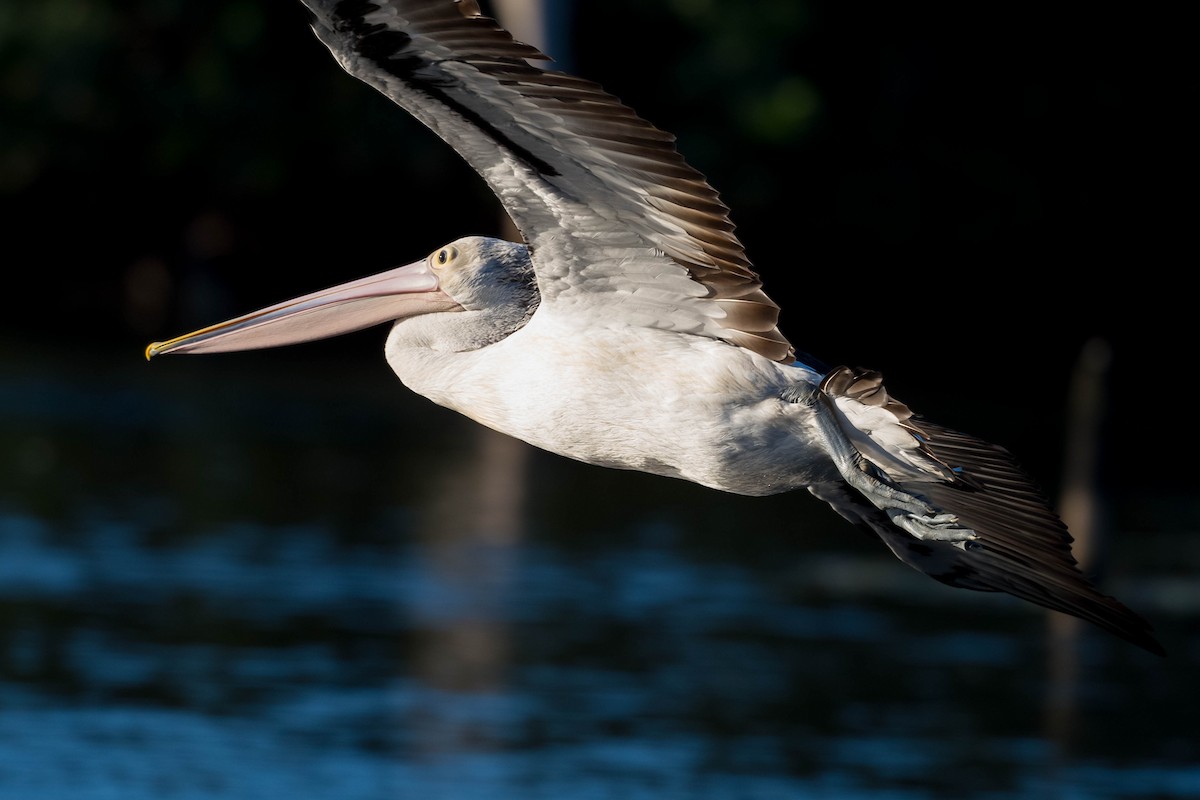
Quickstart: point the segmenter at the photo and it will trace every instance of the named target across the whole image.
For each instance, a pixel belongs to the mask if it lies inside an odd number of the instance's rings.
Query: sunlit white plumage
[[[284,303],[153,346],[147,353],[213,352],[290,344],[394,320],[384,352],[395,373],[413,390],[482,423],[555,453],[598,465],[646,471],[741,494],[761,495],[806,488],[845,517],[872,530],[902,561],[950,585],[1010,594],[1084,618],[1153,652],[1162,652],[1143,619],[1092,586],[1075,566],[1066,529],[1005,450],[918,418],[887,394],[877,373],[843,368],[827,371],[801,363],[778,328],[778,306],[764,294],[716,192],[676,152],[671,135],[658,130],[590,82],[531,64],[545,57],[481,16],[473,0],[302,0],[313,13],[314,31],[348,72],[375,87],[442,137],[485,179],[521,231],[523,244],[470,236],[445,246],[412,265]]]

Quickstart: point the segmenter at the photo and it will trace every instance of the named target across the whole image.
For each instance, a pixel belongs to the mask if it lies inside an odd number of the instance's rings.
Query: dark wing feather
[[[1071,550],[1072,536],[1042,494],[1004,448],[925,420],[888,394],[878,371],[842,367],[831,371],[821,383],[823,395],[840,414],[839,423],[864,462],[871,462],[880,481],[924,500],[940,514],[953,514],[958,528],[973,531],[978,537],[969,541],[938,540],[936,528],[925,528],[929,535],[921,538],[895,525],[887,513],[846,483],[832,482],[810,489],[849,519],[869,526],[902,561],[944,583],[967,589],[1005,592],[1037,604],[1080,617],[1157,654],[1164,653],[1146,621],[1113,598],[1100,593],[1080,571]],[[886,508],[888,500],[874,498]]]
[[[1152,628],[1144,619],[1114,598],[1099,592],[1079,570],[1069,550],[1070,538],[1057,518],[1046,522],[1047,528],[1023,527],[1024,536],[1015,534],[1015,525],[998,536],[972,516],[970,501],[963,505],[945,504],[946,511],[962,512],[964,523],[974,519],[981,538],[964,546],[945,542],[919,540],[893,525],[888,516],[843,482],[830,482],[812,485],[809,492],[830,504],[841,516],[874,532],[901,561],[939,581],[955,587],[981,591],[1004,592],[1043,607],[1079,617],[1157,655],[1165,655],[1165,650],[1152,634]],[[984,515],[995,518],[990,510]]]

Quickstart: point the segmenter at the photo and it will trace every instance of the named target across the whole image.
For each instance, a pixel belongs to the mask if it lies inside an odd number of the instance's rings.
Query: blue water
[[[1007,598],[949,590],[910,571],[814,500],[801,495],[757,500],[731,497],[675,482],[572,464],[487,433],[406,393],[381,363],[270,354],[139,363],[137,354],[74,356],[0,347],[0,798],[657,798],[1199,798],[1197,571],[1194,499],[1176,497],[1170,525],[1144,513],[1154,498],[1121,498],[1107,587],[1154,620],[1172,657],[1162,661],[1090,628],[1051,637],[1044,613]]]

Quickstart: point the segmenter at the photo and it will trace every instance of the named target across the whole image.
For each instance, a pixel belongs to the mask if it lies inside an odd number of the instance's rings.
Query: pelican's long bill
[[[438,280],[425,259],[417,262],[296,298],[162,342],[151,343],[146,350],[146,358],[168,353],[215,353],[269,348],[332,337],[409,316],[461,308],[451,297],[439,288]]]

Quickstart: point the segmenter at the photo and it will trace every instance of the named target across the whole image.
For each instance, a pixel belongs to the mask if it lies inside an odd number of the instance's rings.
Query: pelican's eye
[[[458,253],[457,248],[452,246],[448,246],[440,249],[433,254],[432,259],[434,267],[443,267],[454,261],[457,257]]]

